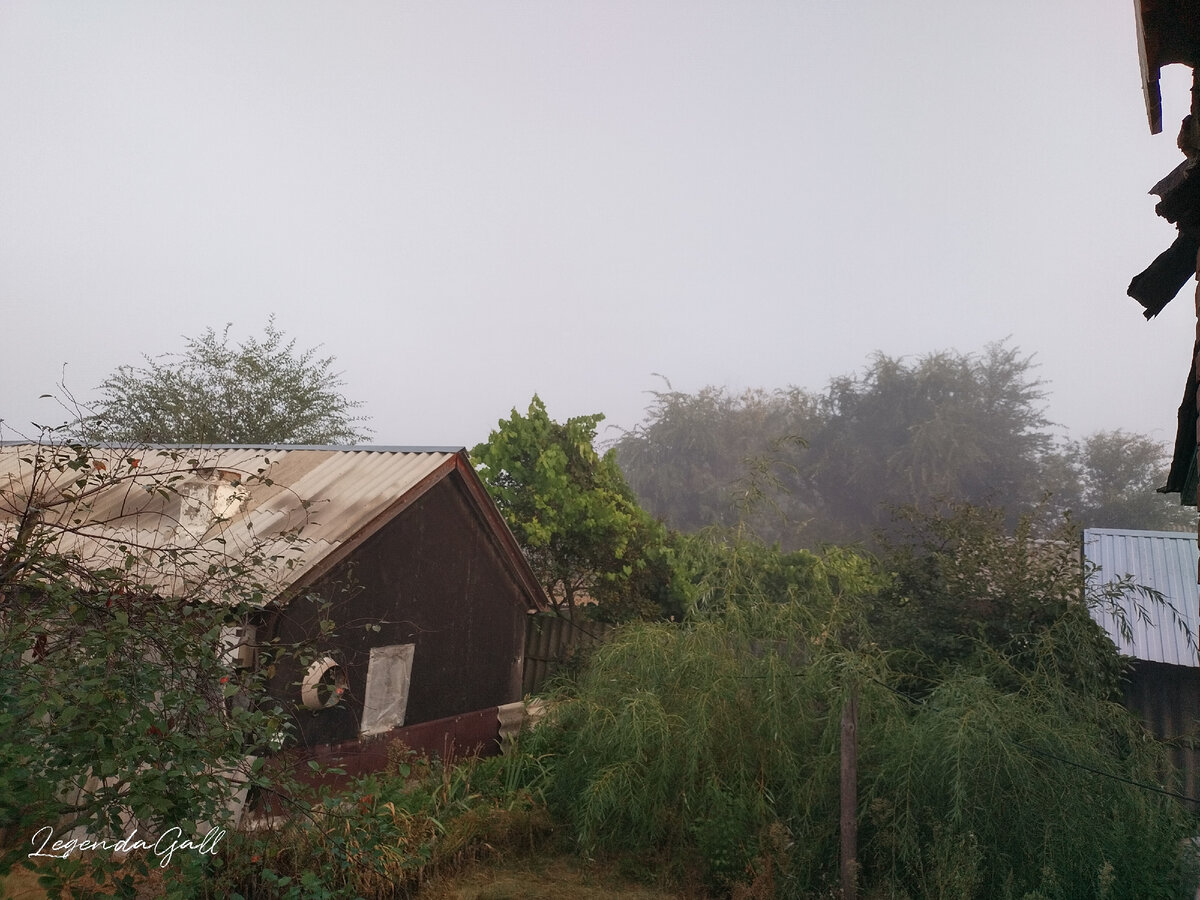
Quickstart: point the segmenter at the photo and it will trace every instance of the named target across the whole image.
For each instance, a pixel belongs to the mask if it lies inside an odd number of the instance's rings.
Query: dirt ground
[[[551,857],[539,856],[506,861],[492,859],[484,863],[476,864],[445,878],[437,878],[424,885],[416,900],[618,900],[698,900],[697,894],[661,891],[622,878],[610,870],[591,866],[585,867],[572,857],[560,856]]]
[[[457,872],[435,878],[423,886],[416,900],[619,900],[700,900],[697,894],[659,891],[622,878],[609,869],[582,866],[571,856],[539,856],[519,858],[507,861],[493,858],[485,862],[475,863]],[[18,868],[6,878],[0,878],[0,900],[43,900],[47,896],[36,883],[36,873]]]
[[[8,876],[0,877],[0,900],[44,900],[46,894],[37,884],[37,873],[23,868],[17,867]]]

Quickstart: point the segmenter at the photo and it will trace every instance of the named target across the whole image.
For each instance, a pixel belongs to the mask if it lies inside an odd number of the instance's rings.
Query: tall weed
[[[1116,652],[1081,637],[1081,619],[1073,607],[1027,636],[1018,647],[980,645],[915,693],[913,671],[894,671],[892,661],[913,658],[880,651],[865,623],[860,600],[873,589],[860,560],[840,553],[804,562],[791,590],[768,595],[732,575],[733,565],[717,571],[684,622],[628,625],[559,692],[547,722],[525,745],[542,760],[544,795],[551,812],[568,825],[584,854],[640,854],[654,865],[699,874],[712,890],[741,895],[766,885],[779,897],[827,897],[837,891],[840,713],[850,688],[858,690],[859,858],[862,895],[874,898],[1178,898],[1185,880],[1180,851],[1190,823],[1176,803],[1154,790],[1160,749],[1122,707],[1106,701],[1107,685],[1075,677],[1094,654]]]
[[[303,814],[297,814],[271,830],[230,834],[216,863],[188,862],[203,871],[184,871],[175,887],[177,896],[209,898],[287,898],[291,900],[410,897],[428,878],[491,852],[529,849],[550,831],[550,822],[535,794],[526,788],[510,789],[517,780],[532,781],[537,759],[516,754],[489,760],[466,760],[454,766],[402,763],[400,771],[360,777],[338,792],[326,792]]]
[[[1016,691],[1002,689],[982,674],[961,672],[951,676],[911,710],[862,735],[871,755],[862,792],[865,875],[914,897],[1022,897],[1029,893],[1050,898],[1093,897],[1128,898],[1179,897],[1183,876],[1179,851],[1189,825],[1181,809],[1169,798],[1153,790],[1159,750],[1121,707],[1055,688],[1053,683],[1031,683]]]
[[[828,881],[837,852],[838,733],[842,700],[849,683],[859,683],[868,703],[859,702],[869,719],[901,701],[883,687],[878,654],[845,650],[834,637],[854,628],[854,603],[823,573],[815,603],[716,598],[684,624],[660,623],[629,626],[592,656],[591,663],[554,705],[551,721],[531,736],[535,751],[554,759],[545,794],[550,808],[571,826],[584,853],[653,853],[700,872],[711,887],[728,890],[770,866],[786,875],[789,890],[817,890]],[[852,576],[855,567],[836,563]],[[777,858],[785,846],[787,859]]]

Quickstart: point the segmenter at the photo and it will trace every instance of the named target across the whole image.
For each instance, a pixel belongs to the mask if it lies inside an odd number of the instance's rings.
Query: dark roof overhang
[[[1162,131],[1162,105],[1159,81],[1161,68],[1170,64],[1183,64],[1195,69],[1200,63],[1200,0],[1134,0],[1141,76],[1150,131],[1156,135]]]

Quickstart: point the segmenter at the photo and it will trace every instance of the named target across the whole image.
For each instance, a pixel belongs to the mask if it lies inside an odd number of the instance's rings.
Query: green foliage
[[[733,528],[749,519],[760,537],[776,539],[782,516],[801,523],[812,511],[804,507],[808,493],[792,491],[797,462],[806,437],[822,428],[817,398],[799,389],[770,392],[754,390],[731,396],[724,388],[708,386],[692,394],[671,390],[669,382],[666,391],[651,391],[654,401],[646,411],[646,421],[621,436],[614,445],[620,465],[635,493],[648,510],[681,531],[696,531],[709,526]],[[793,493],[780,497],[785,488]]]
[[[833,547],[819,555],[807,550],[785,551],[760,541],[744,530],[708,529],[697,534],[674,536],[678,576],[685,592],[686,611],[693,617],[722,615],[730,609],[752,606],[768,597],[772,603],[829,604],[838,592],[861,596],[870,595],[882,585],[867,558]]]
[[[1053,478],[1046,485],[1055,492],[1056,505],[1070,509],[1074,518],[1082,527],[1154,530],[1194,530],[1196,514],[1191,508],[1180,506],[1177,499],[1157,493],[1157,487],[1165,482],[1170,460],[1168,449],[1162,444],[1147,437],[1119,430],[1094,432],[1078,442],[1071,442],[1047,458],[1046,465]]]
[[[362,404],[346,399],[339,390],[344,382],[333,369],[334,357],[318,357],[316,348],[299,351],[270,318],[262,340],[253,337],[231,346],[228,324],[220,334],[209,328],[198,337],[186,337],[185,352],[146,358],[146,366],[121,366],[100,385],[101,402],[85,423],[88,439],[142,443],[271,445],[280,443],[318,445],[355,444],[371,436],[354,411]]]
[[[946,501],[1004,508],[1008,524],[1040,506],[1046,489],[1054,493],[1054,509],[1078,507],[1080,476],[1052,446],[1051,424],[1042,410],[1046,396],[1031,359],[1004,342],[976,354],[941,352],[905,360],[877,353],[862,372],[835,378],[819,394],[798,388],[772,391],[754,390],[735,395],[709,386],[693,394],[670,390],[655,393],[644,422],[614,442],[619,462],[646,509],[679,530],[744,526],[761,539],[788,549],[837,543],[872,545],[879,531],[889,529],[893,509],[912,506],[930,512]],[[1134,455],[1130,479],[1154,477],[1148,456]],[[1088,483],[1098,485],[1109,476],[1098,470]]]
[[[836,849],[839,698],[851,671],[865,678],[879,660],[841,650],[833,638],[853,624],[857,600],[838,577],[846,570],[857,577],[857,566],[839,558],[815,561],[798,580],[813,587],[789,600],[752,597],[742,590],[724,595],[721,612],[677,624],[628,625],[614,641],[599,648],[568,694],[554,701],[552,721],[531,734],[531,751],[546,754],[551,766],[545,794],[552,810],[571,826],[584,853],[647,854],[669,866],[699,871],[713,888],[728,889],[776,866],[790,869],[793,887],[815,889],[827,880]],[[780,860],[777,836],[785,831],[792,849]],[[886,690],[879,695],[880,709],[896,702]]]
[[[145,837],[175,827],[192,837],[201,823],[223,826],[239,783],[264,786],[269,782],[256,757],[287,728],[281,711],[265,692],[265,672],[237,668],[221,650],[224,627],[242,624],[262,600],[272,567],[285,567],[302,545],[297,534],[288,533],[270,547],[248,534],[216,554],[179,528],[164,532],[159,514],[135,528],[142,503],[180,503],[179,487],[205,465],[203,453],[46,443],[21,449],[22,459],[0,490],[0,826],[20,842],[3,867],[25,857],[30,833],[50,825],[58,838],[75,826],[92,838],[114,840],[136,829]],[[59,864],[48,876],[61,890],[79,870],[101,879],[118,865],[110,853],[94,853]],[[135,872],[159,861],[132,853],[129,865]],[[282,658],[300,648],[262,647]],[[246,483],[262,477],[260,472],[244,472]],[[220,510],[211,509],[211,521],[220,523]]]
[[[1048,662],[1038,651],[1048,639],[1053,645],[1054,676],[1091,696],[1115,697],[1125,668],[1102,631],[1089,614],[1089,606],[1116,610],[1114,591],[1083,584],[1078,532],[1069,521],[1049,530],[1040,528],[1034,516],[1021,519],[1013,530],[1006,529],[1001,510],[957,504],[940,515],[905,510],[883,559],[892,577],[870,607],[868,616],[877,641],[905,658],[899,666],[929,685],[954,666],[984,666],[987,657],[999,653],[1023,671]],[[1114,589],[1118,595],[1134,590],[1133,585],[1121,584]]]
[[[864,814],[860,840],[866,882],[888,884],[892,896],[941,898],[1042,897],[1176,898],[1184,896],[1185,868],[1180,851],[1191,825],[1177,802],[1154,791],[1161,751],[1122,708],[1072,691],[1052,679],[1008,673],[1022,682],[1019,690],[999,686],[994,679],[959,669],[905,714],[859,733],[866,755],[859,767],[867,782],[860,794]]]
[[[627,625],[553,701],[550,721],[533,733],[529,747],[544,763],[541,783],[551,810],[568,824],[584,854],[634,854],[654,865],[698,872],[717,891],[773,890],[777,896],[827,896],[837,884],[840,712],[852,686],[858,692],[859,856],[863,896],[971,898],[1177,897],[1185,877],[1181,848],[1190,823],[1180,807],[1155,789],[1163,753],[1126,711],[1106,699],[1121,664],[1111,643],[1097,635],[1080,598],[1080,568],[1024,530],[1003,540],[993,532],[997,518],[965,513],[924,536],[925,547],[938,546],[920,603],[943,591],[937,606],[919,612],[928,634],[899,632],[872,595],[882,584],[860,558],[841,552],[819,557],[735,542],[694,547],[682,558],[709,572],[684,623]],[[952,618],[959,591],[969,604],[993,603],[978,634]],[[881,651],[872,623],[896,650]],[[938,634],[938,615],[952,616]]]
[[[824,398],[829,426],[813,444],[817,488],[824,502],[826,520],[843,536],[861,536],[862,528],[887,526],[892,509],[913,506],[927,510],[940,499],[1007,507],[1010,513],[1022,512],[1038,500],[1040,456],[1049,448],[1048,422],[1041,408],[1045,397],[1041,383],[1031,376],[1032,360],[1004,344],[990,344],[981,355],[944,352],[926,355],[910,362],[877,354],[863,374],[832,379]],[[857,534],[845,532],[842,523],[858,528]]]
[[[1098,587],[1081,564],[1077,531],[1070,522],[1044,533],[1027,517],[1009,532],[998,510],[959,505],[942,517],[909,511],[906,532],[886,558],[894,577],[868,609],[875,638],[890,649],[894,684],[915,698],[908,715],[879,734],[862,736],[872,747],[871,783],[866,799],[867,868],[909,896],[1179,897],[1182,874],[1177,849],[1189,825],[1177,804],[1157,791],[1164,754],[1128,712],[1115,703],[1126,666],[1088,611],[1099,607],[1111,613],[1130,606],[1140,615],[1163,598],[1124,579]]]
[[[231,835],[216,861],[192,860],[193,871],[180,873],[179,890],[189,896],[204,898],[249,897],[286,900],[328,900],[412,896],[421,884],[435,874],[486,854],[528,850],[548,835],[550,823],[536,794],[517,786],[521,780],[536,780],[536,760],[515,750],[504,756],[485,760],[470,759],[455,765],[401,763],[380,774],[358,777],[336,791],[325,790],[311,803],[309,812],[269,830]]]
[[[600,456],[594,448],[596,428],[603,417],[598,414],[571,418],[561,424],[550,419],[542,401],[535,394],[524,417],[516,411],[470,453],[477,470],[517,538],[552,603],[562,612],[572,615],[579,601],[596,600],[598,616],[614,621],[676,612],[672,584],[672,559],[663,528],[638,506],[610,452]]]

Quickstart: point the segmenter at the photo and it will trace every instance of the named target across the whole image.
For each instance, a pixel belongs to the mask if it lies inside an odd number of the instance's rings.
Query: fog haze
[[[830,377],[860,369],[874,350],[898,357],[952,348],[967,352],[1004,338],[1036,357],[1050,393],[1049,416],[1074,434],[1121,427],[1171,441],[1196,331],[1191,284],[1150,324],[1124,288],[1175,236],[1145,191],[1182,159],[1173,137],[1186,110],[1190,80],[1180,66],[1164,72],[1164,134],[1151,137],[1145,120],[1131,2],[795,2],[75,3],[39,1],[0,5],[0,297],[6,324],[0,374],[2,437],[63,417],[45,395],[63,378],[82,401],[115,366],[182,347],[182,337],[233,322],[233,338],[260,333],[269,315],[300,344],[337,356],[348,396],[362,400],[379,444],[472,444],[537,391],[556,418],[600,411],[616,426],[634,426],[661,372],[681,391],[712,384],[821,389]]]

